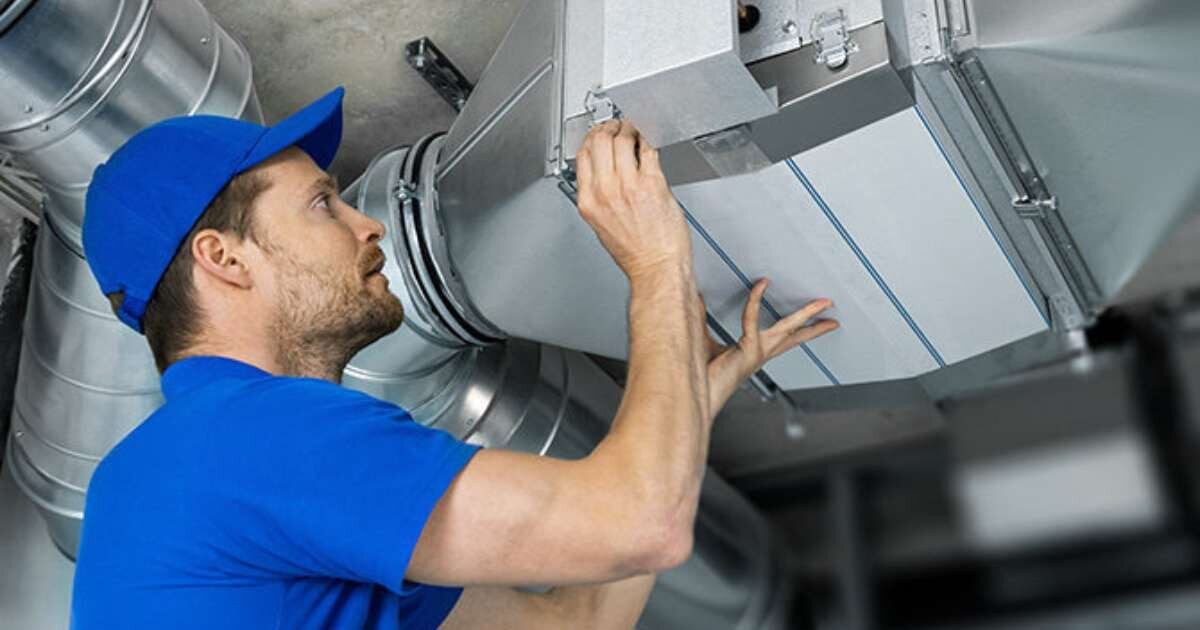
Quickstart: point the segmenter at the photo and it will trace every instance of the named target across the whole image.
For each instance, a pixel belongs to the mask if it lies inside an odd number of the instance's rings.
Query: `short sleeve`
[[[224,504],[206,513],[221,514],[218,525],[228,553],[247,569],[274,575],[334,578],[378,584],[398,594],[410,594],[414,586],[403,581],[414,546],[439,499],[478,449],[446,433],[418,425],[399,407],[328,383],[304,379],[272,379],[243,396],[248,405],[239,411],[246,426],[238,429],[239,438],[252,442],[230,452],[230,464],[213,485],[209,499]]]

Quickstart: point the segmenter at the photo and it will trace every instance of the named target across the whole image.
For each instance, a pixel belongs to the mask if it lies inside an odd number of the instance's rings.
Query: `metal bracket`
[[[815,48],[815,62],[824,65],[831,70],[835,70],[843,66],[848,62],[850,55],[858,51],[858,46],[849,36],[844,9],[838,9],[820,13],[813,20],[811,27],[811,34]]]
[[[1058,202],[1055,196],[1035,199],[1028,196],[1018,196],[1012,200],[1012,206],[1018,215],[1023,218],[1030,219],[1046,219],[1049,212],[1054,212],[1058,210]]]
[[[407,181],[400,181],[393,191],[394,197],[403,204],[411,200],[420,198],[416,185]]]
[[[1095,314],[1103,303],[1101,291],[1060,212],[1058,201],[1051,192],[1028,151],[977,55],[972,50],[956,55],[950,67],[955,79],[1001,159],[1001,164],[1016,193],[1012,206],[1019,216],[1030,222],[1046,245],[1048,253],[1059,270],[1081,311]]]
[[[475,87],[440,50],[427,36],[407,43],[405,50],[406,61],[413,68],[433,87],[435,91],[457,111],[462,110]]]

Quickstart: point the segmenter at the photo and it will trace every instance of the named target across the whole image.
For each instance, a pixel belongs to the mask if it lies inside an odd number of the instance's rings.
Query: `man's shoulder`
[[[114,447],[101,463],[101,468],[121,468],[123,463],[143,468],[147,460],[160,460],[187,452],[195,455],[255,448],[264,444],[295,441],[319,434],[319,426],[335,424],[347,420],[410,420],[408,413],[396,405],[327,381],[317,379],[273,376],[267,378],[243,380],[215,380],[168,400]]]

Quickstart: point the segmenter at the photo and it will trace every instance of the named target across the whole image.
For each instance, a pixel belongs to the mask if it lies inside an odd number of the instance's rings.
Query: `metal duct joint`
[[[8,29],[0,32],[0,92],[10,96],[0,102],[0,146],[38,174],[49,192],[38,244],[18,378],[8,465],[17,483],[39,508],[59,549],[72,558],[77,547],[87,485],[99,459],[161,402],[158,375],[145,340],[119,323],[88,270],[80,244],[85,192],[93,170],[129,137],[148,125],[171,116],[200,113],[227,115],[261,122],[261,111],[253,86],[251,65],[245,49],[216,24],[198,0],[105,0],[101,1],[39,0],[26,7]]]
[[[446,140],[445,134],[433,134],[420,140],[406,158],[403,179],[399,182],[396,195],[403,208],[397,225],[404,255],[399,259],[408,271],[406,277],[413,279],[424,299],[424,303],[445,328],[464,341],[484,345],[505,338],[507,334],[488,321],[471,301],[464,283],[453,262],[446,237],[437,185],[437,170]]]

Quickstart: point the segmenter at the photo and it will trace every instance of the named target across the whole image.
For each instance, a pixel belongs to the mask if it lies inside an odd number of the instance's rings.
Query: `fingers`
[[[592,157],[594,184],[598,190],[613,190],[618,180],[615,165],[614,140],[621,126],[615,121],[609,121],[593,128],[589,133],[585,145]]]
[[[763,347],[768,358],[773,358],[801,344],[836,330],[840,325],[837,321],[830,319],[821,319],[807,325],[816,316],[832,307],[832,302],[826,298],[810,302],[800,309],[777,322],[764,333]]]
[[[640,170],[643,175],[665,178],[661,167],[658,150],[651,146],[644,137],[641,136],[638,155],[640,166]]]
[[[773,328],[777,328],[790,332],[799,328],[822,312],[826,311],[833,306],[832,301],[824,299],[813,300],[797,311],[780,320]]]
[[[743,337],[753,343],[757,341],[759,329],[759,317],[762,299],[769,285],[769,280],[762,278],[753,286],[744,308],[742,318]]]
[[[637,184],[637,178],[639,174],[638,153],[637,147],[641,136],[633,125],[623,121],[619,126],[619,130],[614,140],[614,162],[618,177],[627,190],[633,190]]]
[[[594,163],[589,146],[587,144],[578,151],[576,158],[576,183],[579,196],[579,205],[583,207],[589,206],[593,198],[594,190],[594,172],[593,174]]]
[[[801,328],[791,333],[786,339],[786,346],[785,350],[807,342],[839,329],[841,324],[837,321],[832,319],[819,319],[812,324]]]

